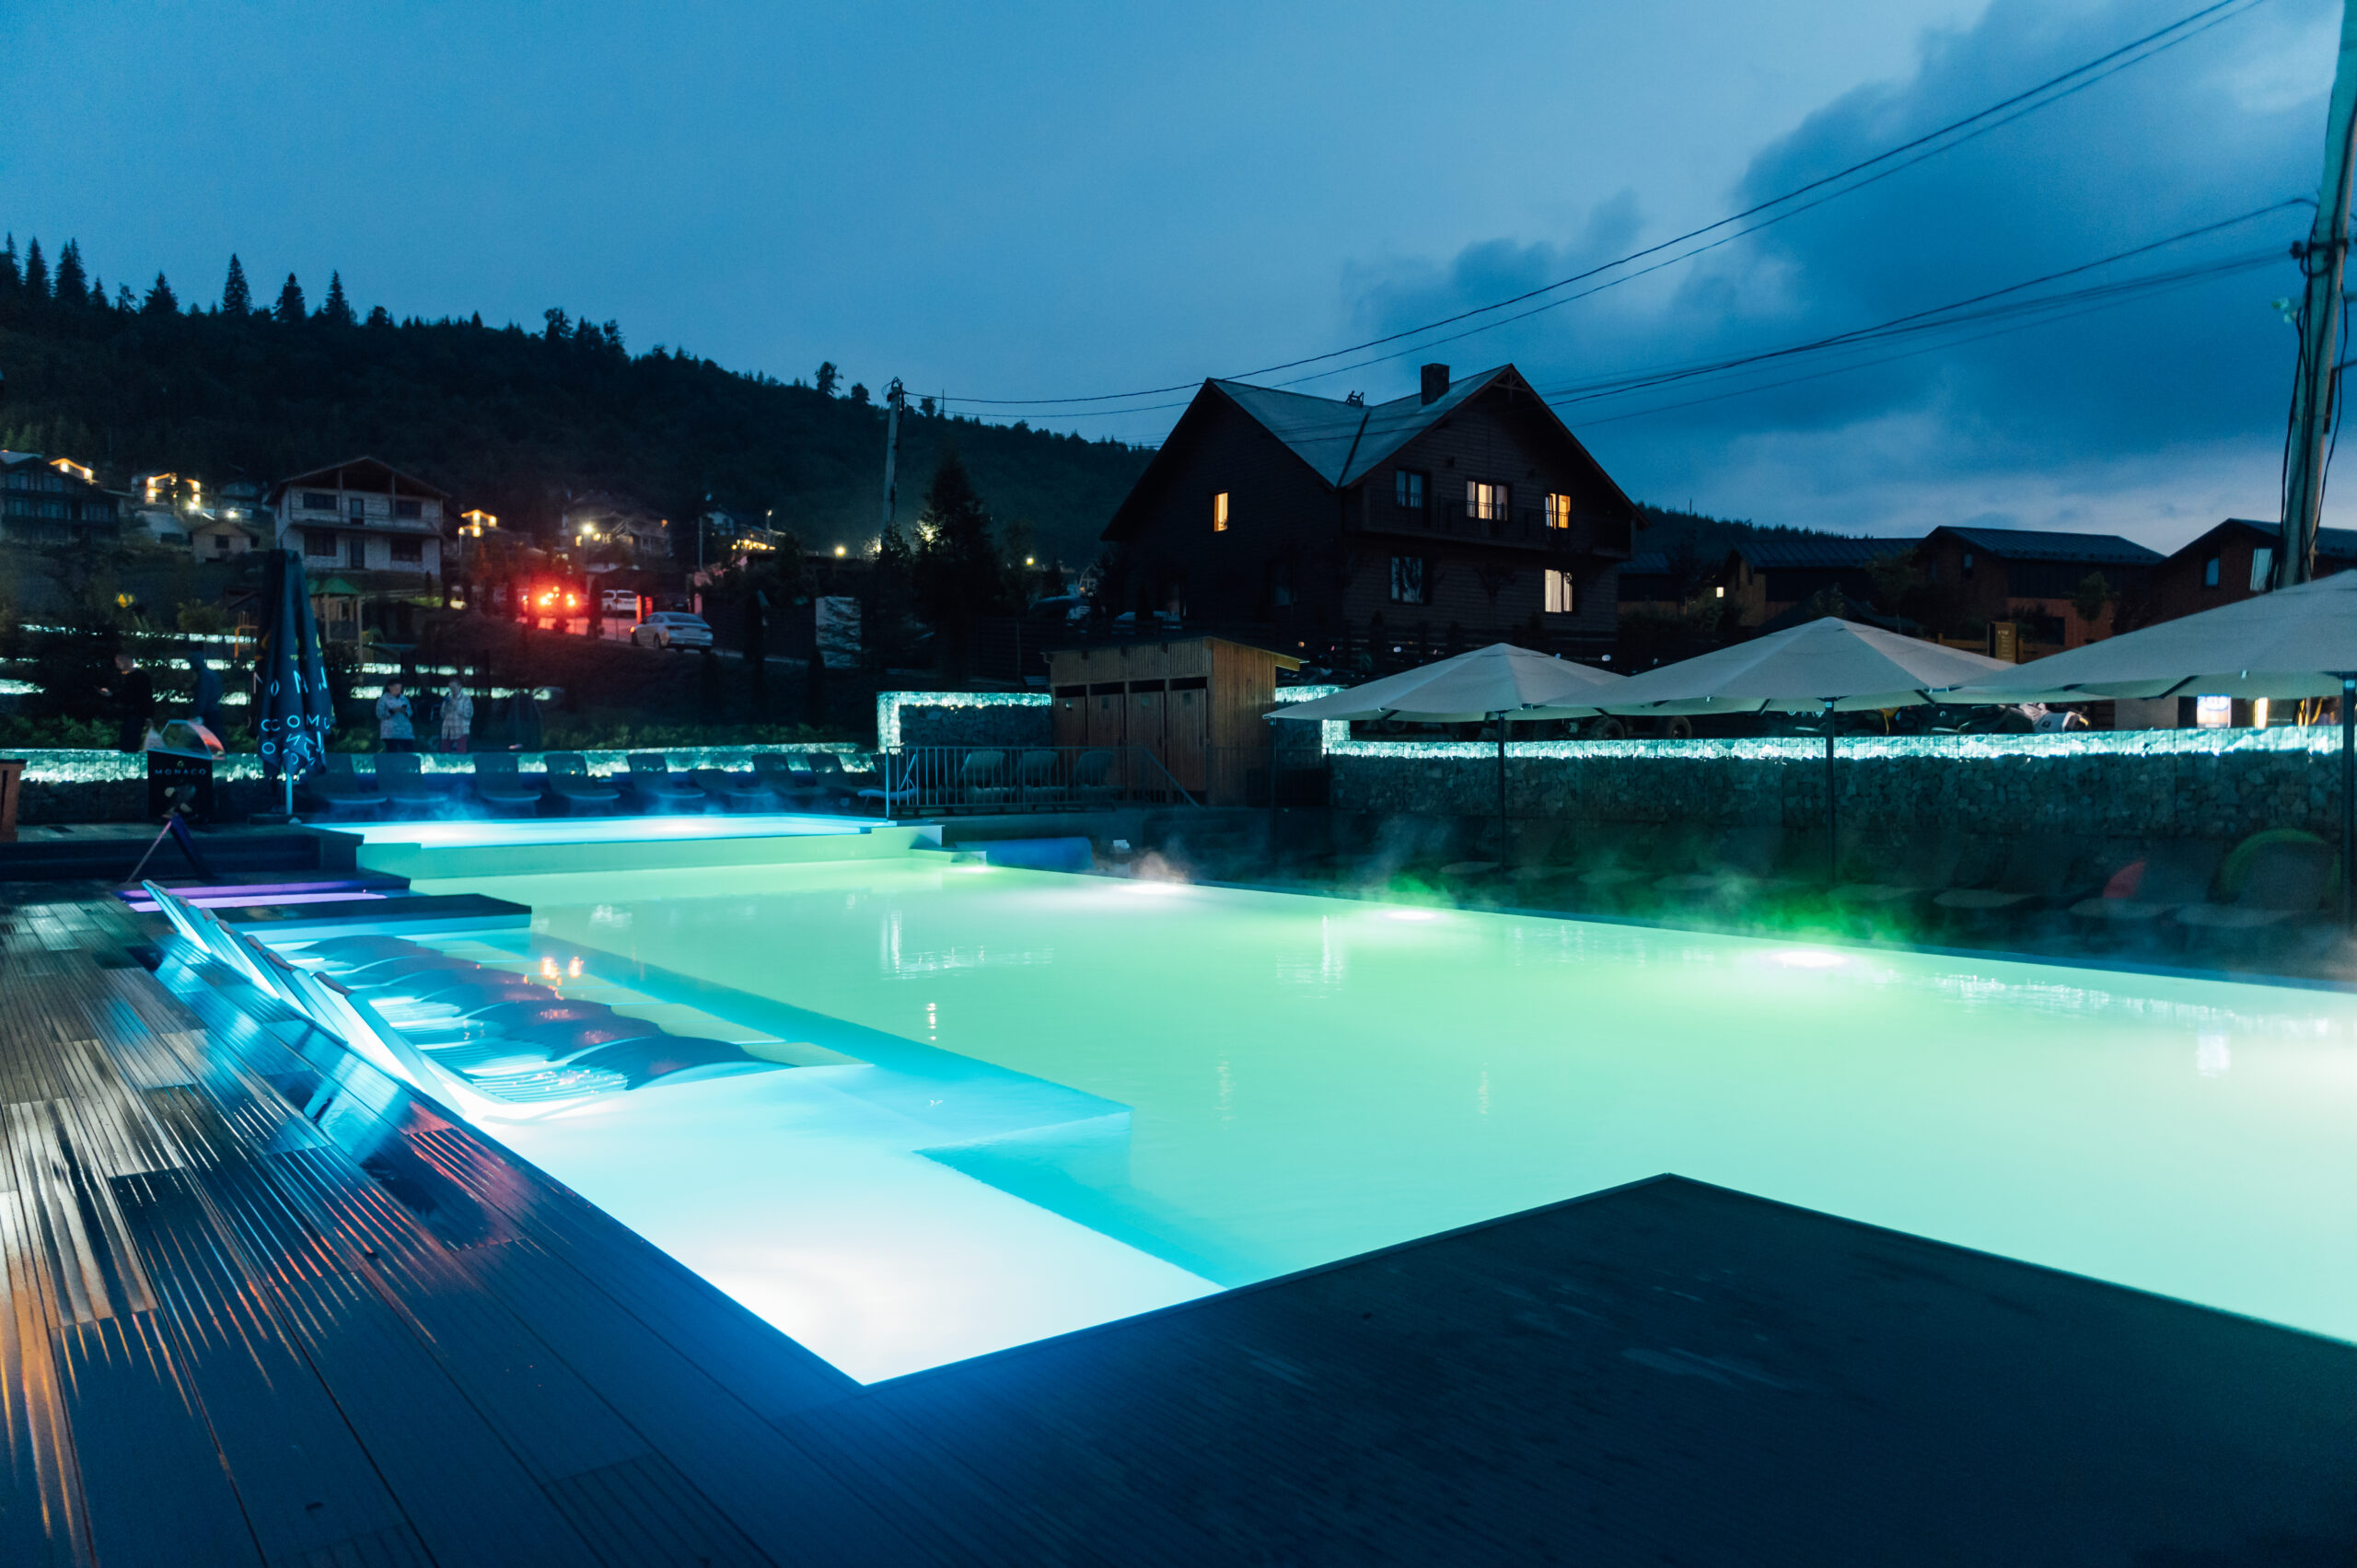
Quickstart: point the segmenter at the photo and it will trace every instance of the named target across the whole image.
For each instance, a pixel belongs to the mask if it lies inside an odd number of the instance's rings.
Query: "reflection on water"
[[[1084,1094],[1118,1115],[1013,1109],[988,1137],[895,1131],[912,1148],[1015,1204],[988,1224],[1039,1214],[1222,1283],[1261,1278],[1665,1171],[2347,1337],[2357,1330],[2357,998],[2324,992],[1216,889],[994,869],[963,874],[877,862],[600,877],[594,906],[564,880],[487,879],[466,887],[529,903],[552,940],[665,974],[908,1042],[906,1114],[923,1115],[984,1068]],[[692,1090],[712,1122],[668,1152],[676,1186],[702,1161],[734,1195],[746,1136],[717,1107],[767,1103],[761,1079]],[[835,1187],[744,1197],[786,1270],[810,1208],[855,1198]],[[564,1121],[540,1131],[531,1156],[585,1191],[612,1178],[584,1155],[567,1156]],[[817,1119],[757,1136],[837,1138],[848,1123]],[[630,1096],[600,1123],[619,1132],[662,1096]],[[871,1215],[885,1249],[899,1220]]]

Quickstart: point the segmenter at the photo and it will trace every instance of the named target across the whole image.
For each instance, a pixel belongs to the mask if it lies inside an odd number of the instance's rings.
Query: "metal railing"
[[[905,817],[1108,808],[1119,806],[1199,806],[1202,800],[1181,784],[1154,753],[1142,747],[999,747],[924,745],[898,748],[878,757],[888,816]]]

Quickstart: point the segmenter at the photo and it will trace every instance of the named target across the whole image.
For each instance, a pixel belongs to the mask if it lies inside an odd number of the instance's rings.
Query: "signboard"
[[[824,668],[858,668],[862,661],[861,638],[861,606],[857,598],[847,596],[822,596],[814,599],[815,642]]]

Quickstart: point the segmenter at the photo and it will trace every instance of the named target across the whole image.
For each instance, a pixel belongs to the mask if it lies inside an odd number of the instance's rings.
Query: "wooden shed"
[[[1208,804],[1248,804],[1265,790],[1273,740],[1265,715],[1273,705],[1277,671],[1299,669],[1299,659],[1219,637],[1201,636],[1059,651],[1048,655],[1057,745],[1068,747],[1132,747],[1151,754],[1182,787]]]

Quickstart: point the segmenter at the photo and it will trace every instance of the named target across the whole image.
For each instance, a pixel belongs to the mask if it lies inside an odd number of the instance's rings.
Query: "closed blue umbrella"
[[[327,736],[336,721],[317,628],[299,557],[288,551],[273,551],[266,563],[263,625],[257,650],[256,726],[264,777],[282,781],[287,814],[291,815],[295,779],[324,765]]]

